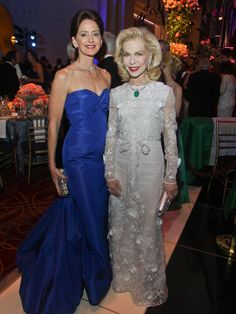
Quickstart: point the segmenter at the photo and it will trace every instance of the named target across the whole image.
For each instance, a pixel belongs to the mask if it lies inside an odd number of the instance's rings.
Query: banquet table
[[[1,117],[0,120],[0,139],[4,141],[13,143],[15,144],[17,164],[17,168],[19,173],[24,173],[25,159],[24,153],[23,146],[28,140],[28,129],[32,124],[33,123],[31,118],[29,117],[20,118],[8,117]],[[3,126],[4,124],[1,125],[1,121],[4,121],[5,119],[5,124],[4,128]],[[45,119],[47,119],[47,116],[45,116]]]
[[[201,171],[205,166],[209,166],[214,164],[215,157],[216,151],[216,124],[217,120],[225,121],[235,129],[236,122],[236,118],[223,118],[193,117],[189,117],[182,120],[180,127],[180,133],[182,137],[186,165],[187,179],[188,184],[192,184],[196,179],[196,177],[191,169]],[[232,151],[232,155],[236,156],[236,151]],[[234,133],[236,135],[236,128]],[[231,124],[231,122],[235,122]]]

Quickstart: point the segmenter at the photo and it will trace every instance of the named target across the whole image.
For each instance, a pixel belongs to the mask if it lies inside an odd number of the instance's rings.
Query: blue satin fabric
[[[37,224],[17,252],[17,264],[22,274],[20,293],[24,310],[28,314],[72,314],[80,302],[85,287],[90,304],[97,305],[109,290],[111,279],[111,271],[107,239],[107,221],[108,193],[105,182],[103,157],[107,124],[107,115],[109,96],[109,90],[105,89],[100,96],[86,88],[71,93],[67,96],[65,107],[70,124],[70,128],[66,137],[63,148],[63,163],[65,172],[68,177],[69,196],[65,198],[58,198]]]

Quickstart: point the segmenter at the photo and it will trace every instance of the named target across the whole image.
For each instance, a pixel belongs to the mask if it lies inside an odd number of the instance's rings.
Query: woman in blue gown
[[[59,177],[67,180],[69,195],[64,198],[58,198],[41,219],[19,249],[17,253],[17,264],[22,274],[20,293],[24,310],[28,314],[69,314],[74,313],[80,301],[85,288],[89,302],[93,305],[97,305],[109,290],[111,279],[111,271],[107,241],[107,205],[108,193],[105,182],[103,156],[107,123],[107,115],[109,95],[110,77],[106,71],[95,66],[93,62],[95,54],[99,51],[102,43],[103,25],[100,17],[94,10],[84,10],[77,13],[72,21],[71,30],[72,41],[78,55],[76,61],[65,68],[57,72],[52,87],[49,110],[49,136],[48,140],[49,154],[49,166],[52,178],[58,192],[59,188],[58,183]],[[58,131],[64,107],[68,118],[70,126],[63,147],[63,163],[65,175],[62,175],[55,165],[55,154]]]

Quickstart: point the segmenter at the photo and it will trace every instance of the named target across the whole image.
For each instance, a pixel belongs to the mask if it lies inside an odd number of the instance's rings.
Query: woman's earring
[[[72,42],[71,42],[74,49],[77,49],[78,47],[78,45],[75,40],[72,39]]]

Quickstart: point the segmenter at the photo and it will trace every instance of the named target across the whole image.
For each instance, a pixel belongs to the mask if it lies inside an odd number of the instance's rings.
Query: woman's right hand
[[[59,180],[59,179],[63,179],[63,180],[67,181],[68,178],[65,175],[61,174],[60,170],[59,169],[55,167],[51,167],[50,170],[52,180],[55,186],[58,193],[58,195],[60,195]]]
[[[113,179],[115,180],[107,180],[107,186],[110,193],[116,197],[120,197],[121,195],[122,188],[121,187],[120,183],[118,179]]]

